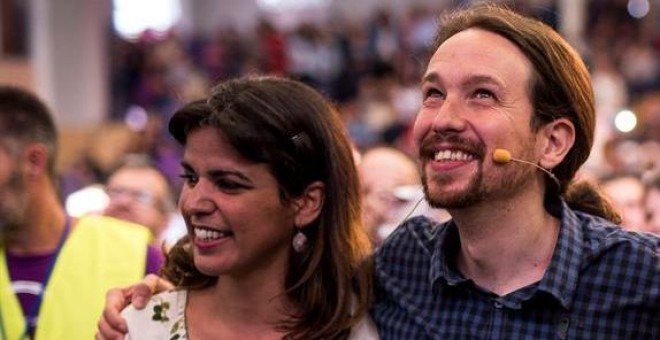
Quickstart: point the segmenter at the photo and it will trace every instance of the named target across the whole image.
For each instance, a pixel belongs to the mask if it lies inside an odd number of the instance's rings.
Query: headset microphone
[[[548,175],[556,184],[558,188],[561,187],[560,182],[552,172],[542,167],[535,163],[523,160],[517,159],[512,157],[511,152],[505,149],[495,149],[492,158],[495,163],[504,164],[508,163],[512,161],[526,164],[531,165],[542,171]]]
[[[510,152],[508,150],[504,149],[495,149],[493,153],[493,161],[497,163],[504,164],[509,162],[512,161],[512,157]]]

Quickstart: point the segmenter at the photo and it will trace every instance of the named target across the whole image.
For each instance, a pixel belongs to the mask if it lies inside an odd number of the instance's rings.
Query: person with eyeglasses
[[[152,164],[146,155],[128,155],[118,167],[109,175],[105,188],[108,199],[108,203],[103,211],[103,215],[120,219],[143,225],[151,231],[152,237],[151,244],[157,247],[164,245],[169,247],[166,241],[166,235],[173,219],[176,214],[176,205],[170,185],[161,171]]]

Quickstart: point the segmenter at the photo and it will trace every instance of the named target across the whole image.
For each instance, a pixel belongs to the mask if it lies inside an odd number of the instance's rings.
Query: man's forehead
[[[427,72],[432,70],[434,65],[443,63],[474,67],[482,71],[495,68],[501,68],[519,73],[524,65],[529,69],[533,69],[531,62],[529,59],[517,45],[502,35],[479,28],[471,28],[466,30],[459,32],[450,37],[439,46],[431,58]]]
[[[110,185],[115,184],[138,189],[146,189],[150,191],[162,191],[161,188],[167,185],[167,183],[163,177],[159,174],[157,170],[149,168],[123,168],[118,170],[109,178],[108,183]]]

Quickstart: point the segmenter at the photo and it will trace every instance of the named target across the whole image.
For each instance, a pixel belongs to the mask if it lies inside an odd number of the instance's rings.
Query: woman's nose
[[[186,186],[182,189],[179,201],[179,205],[182,210],[190,214],[204,214],[212,212],[214,208],[214,203],[213,196],[215,191],[213,185],[204,180],[200,179],[194,186]]]

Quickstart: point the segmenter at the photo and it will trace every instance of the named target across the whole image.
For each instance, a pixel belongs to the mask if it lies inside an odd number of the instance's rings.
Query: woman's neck
[[[190,291],[186,308],[186,321],[190,339],[221,338],[255,338],[255,334],[260,339],[280,339],[284,335],[275,327],[295,312],[293,304],[288,298],[283,289],[283,284],[275,280],[250,283],[251,282],[237,282],[228,277],[224,277],[218,280],[218,285],[200,290]]]

